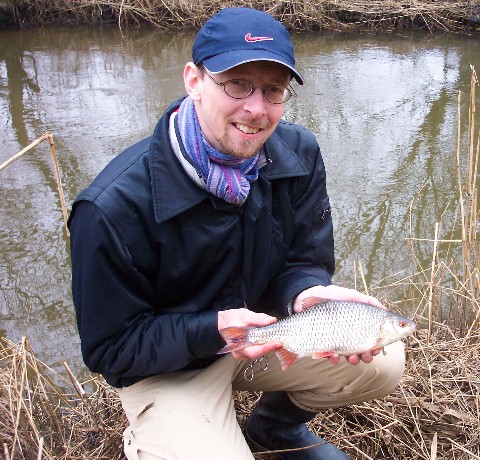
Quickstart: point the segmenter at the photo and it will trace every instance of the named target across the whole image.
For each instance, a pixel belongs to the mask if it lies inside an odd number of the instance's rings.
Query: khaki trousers
[[[232,359],[231,355],[226,355],[207,368],[199,370],[180,372],[155,376],[118,390],[122,405],[130,424],[124,433],[124,449],[128,460],[254,460],[237,422],[232,395],[232,390],[269,391],[287,391],[293,402],[303,409],[317,412],[323,409],[339,407],[382,397],[390,393],[400,380],[404,372],[405,358],[403,343],[399,341],[385,348],[385,353],[375,357],[372,363],[353,366],[344,361],[336,365],[330,364],[327,359],[315,360],[308,358],[298,359],[287,371],[282,371],[277,358],[273,354],[268,356],[268,368],[263,371],[255,367],[252,381],[245,380],[244,370],[251,362]]]

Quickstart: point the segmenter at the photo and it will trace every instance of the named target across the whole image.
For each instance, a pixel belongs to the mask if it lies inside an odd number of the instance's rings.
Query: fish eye
[[[408,327],[408,323],[404,321],[403,321],[399,323],[399,325],[401,328],[405,328]]]

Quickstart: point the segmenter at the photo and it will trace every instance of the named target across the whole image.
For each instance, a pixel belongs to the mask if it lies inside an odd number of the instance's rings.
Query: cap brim
[[[203,64],[210,73],[216,74],[224,72],[242,64],[250,62],[263,61],[276,62],[290,69],[295,80],[301,85],[303,85],[304,81],[300,73],[291,65],[282,60],[280,56],[274,53],[269,53],[264,50],[260,51],[251,50],[253,51],[230,51],[204,60]]]

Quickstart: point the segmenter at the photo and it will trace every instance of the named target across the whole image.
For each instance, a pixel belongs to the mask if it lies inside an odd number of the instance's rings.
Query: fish
[[[283,347],[276,351],[282,370],[286,370],[299,358],[310,356],[314,359],[321,359],[337,354],[344,356],[364,353],[383,348],[387,345],[406,337],[415,331],[416,323],[406,317],[382,308],[361,302],[332,300],[315,297],[307,297],[302,303],[304,310],[267,326],[259,327],[226,327],[219,332],[227,344],[217,353],[224,354],[245,348],[251,345],[278,341]]]

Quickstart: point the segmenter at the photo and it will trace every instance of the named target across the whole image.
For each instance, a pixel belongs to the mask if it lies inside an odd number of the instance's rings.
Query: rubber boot
[[[296,449],[319,444],[320,445],[306,449],[288,452],[276,453],[274,458],[285,460],[350,460],[347,455],[331,444],[327,443],[321,438],[313,434],[305,424],[313,419],[316,413],[301,409],[293,403],[286,392],[265,392],[248,420],[246,430],[247,438],[253,446],[261,451],[274,451],[288,449]]]

